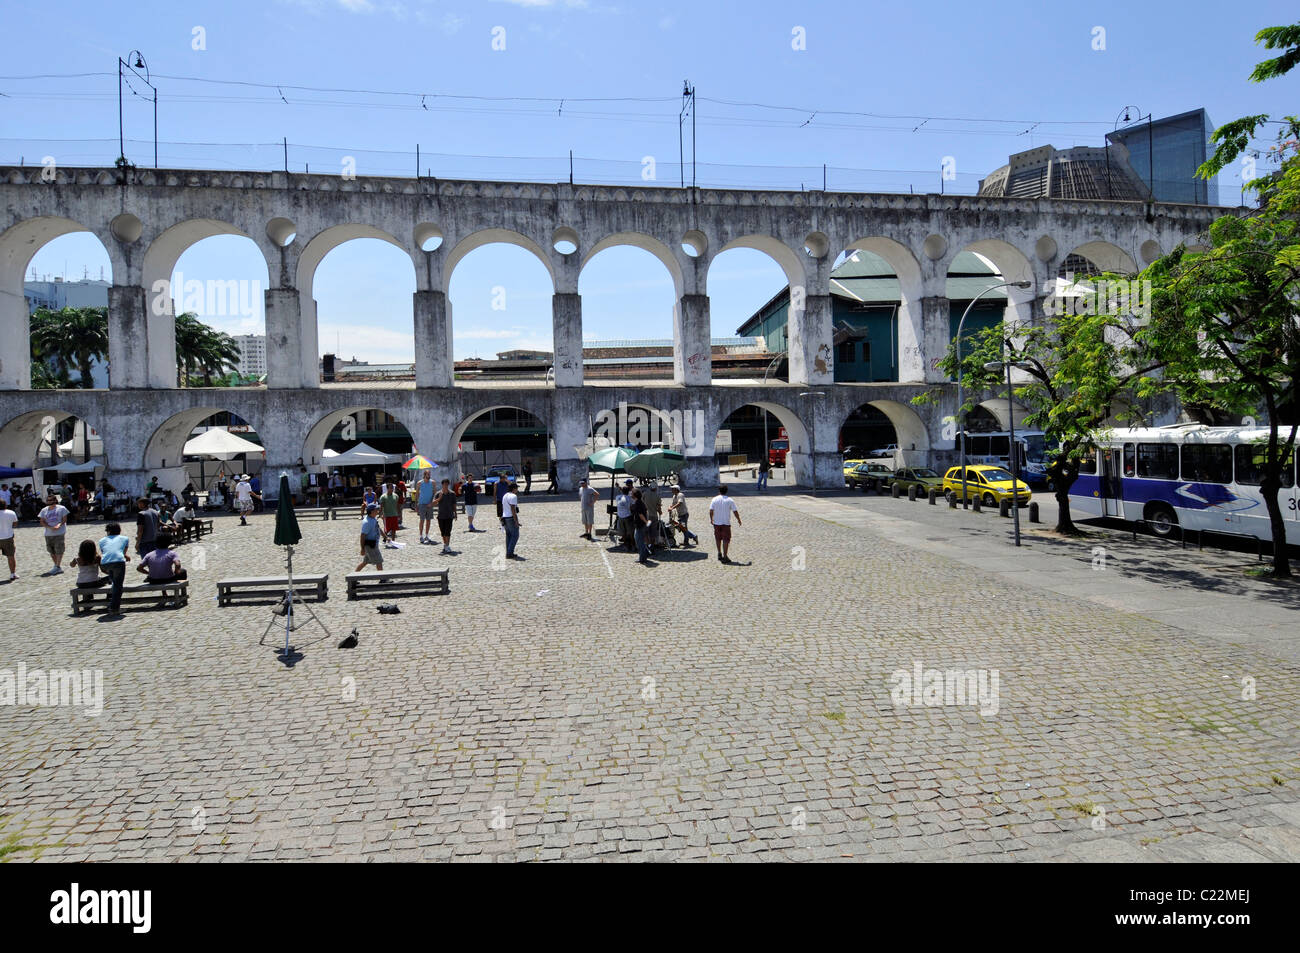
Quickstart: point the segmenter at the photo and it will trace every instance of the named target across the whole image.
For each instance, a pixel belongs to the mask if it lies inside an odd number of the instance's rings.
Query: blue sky
[[[936,191],[943,157],[956,160],[955,191],[974,192],[978,179],[1017,152],[1040,145],[1099,144],[1126,104],[1162,117],[1203,105],[1217,123],[1252,112],[1294,113],[1298,75],[1256,86],[1245,79],[1263,53],[1252,40],[1259,27],[1294,21],[1295,5],[1263,1],[1238,9],[1195,2],[1047,4],[1041,2],[885,4],[791,2],[639,3],[622,0],[479,0],[475,3],[416,0],[237,0],[216,4],[11,3],[6,11],[7,53],[0,89],[0,160],[36,163],[47,153],[66,165],[110,165],[118,150],[116,57],[140,49],[158,85],[162,165],[221,168],[278,166],[280,137],[288,137],[292,167],[336,168],[344,155],[356,156],[358,174],[410,174],[418,142],[428,167],[442,177],[563,179],[573,149],[579,179],[641,183],[642,157],[655,156],[659,182],[677,180],[677,116],[683,79],[698,92],[698,177],[702,184],[818,186],[824,162],[833,188]],[[316,286],[322,348],[373,361],[409,360],[413,271],[409,258],[381,241],[361,240],[336,249],[321,265]],[[457,357],[550,344],[550,287],[543,266],[519,249],[490,245],[458,266],[451,285]],[[629,248],[604,251],[583,270],[584,330],[588,339],[669,337],[673,290],[666,271],[646,253]],[[725,336],[785,283],[776,265],[760,253],[738,250],[719,257],[708,274],[715,335]],[[185,279],[241,279],[266,283],[266,268],[251,241],[219,237],[196,245],[177,264]],[[68,235],[37,253],[27,273],[97,276],[109,263],[94,238]],[[152,163],[152,115],[145,100],[128,96],[125,120],[129,157],[140,165]],[[255,315],[204,315],[226,331],[261,330],[260,297]],[[1220,177],[1224,201],[1235,201],[1241,179],[1235,169]],[[12,78],[73,72],[97,75],[38,79]],[[293,87],[372,92],[318,92]]]

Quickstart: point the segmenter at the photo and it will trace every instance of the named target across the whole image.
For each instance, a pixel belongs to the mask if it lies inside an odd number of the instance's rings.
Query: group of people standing
[[[619,538],[622,546],[637,551],[639,564],[649,564],[657,531],[662,525],[663,503],[655,487],[635,488],[631,480],[626,480],[614,501],[615,525],[610,534]],[[710,501],[709,513],[720,562],[729,563],[732,518],[740,526],[739,508],[728,495],[728,486],[719,485],[717,496]],[[689,506],[680,485],[674,484],[671,488],[672,497],[667,506],[668,522],[672,529],[681,531],[684,547],[699,543],[699,536],[689,530]],[[581,518],[584,528],[581,538],[593,540],[594,508],[598,494],[584,478],[579,487]]]

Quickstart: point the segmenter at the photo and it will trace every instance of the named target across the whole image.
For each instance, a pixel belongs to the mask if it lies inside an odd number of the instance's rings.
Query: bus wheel
[[[1178,523],[1177,517],[1171,508],[1164,504],[1152,504],[1146,509],[1145,518],[1152,533],[1157,536],[1163,538],[1170,536]]]

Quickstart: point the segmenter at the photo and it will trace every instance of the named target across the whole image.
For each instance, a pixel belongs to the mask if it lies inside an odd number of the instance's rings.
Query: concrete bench
[[[299,518],[319,518],[323,521],[338,519],[335,507],[322,506],[320,507],[301,507],[294,510],[295,515]]]
[[[349,600],[356,599],[362,590],[383,595],[398,592],[422,592],[426,594],[449,594],[449,570],[394,570],[353,572],[346,576]]]
[[[124,585],[121,598],[121,606],[151,604],[157,607],[180,607],[188,604],[188,579],[176,582]],[[97,606],[106,610],[109,604],[111,584],[95,588],[75,588],[70,591],[73,614],[79,616],[88,613]]]
[[[288,577],[250,577],[225,579],[217,581],[218,606],[232,605],[239,599],[278,601],[283,597],[289,582]],[[304,598],[312,595],[317,602],[328,600],[328,574],[294,575],[293,582],[295,596]]]

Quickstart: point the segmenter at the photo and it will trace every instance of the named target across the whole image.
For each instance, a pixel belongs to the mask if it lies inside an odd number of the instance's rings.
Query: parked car
[[[893,470],[881,463],[864,461],[853,466],[844,468],[845,481],[850,489],[866,488],[867,481],[874,479],[883,486],[893,475]]]
[[[504,479],[507,485],[513,481],[517,481],[517,477],[514,472],[512,466],[508,465],[494,465],[489,468],[483,482],[487,488],[488,496],[495,492],[495,485],[498,480]]]
[[[978,497],[984,505],[996,506],[1013,495],[1013,478],[1011,473],[1003,468],[989,465],[971,465],[966,467],[967,499],[973,499]],[[960,501],[962,497],[962,468],[958,466],[948,470],[943,479],[944,492],[952,491]],[[1022,481],[1014,481],[1016,505],[1023,506],[1030,501],[1032,493],[1028,485]]]
[[[901,493],[906,493],[911,486],[916,486],[918,495],[928,495],[930,489],[937,489],[943,491],[943,477],[936,471],[928,467],[903,467],[896,471],[887,485],[899,485]]]
[[[893,457],[899,448],[897,444],[890,444],[885,447],[874,450],[867,456],[874,458],[882,458]]]

